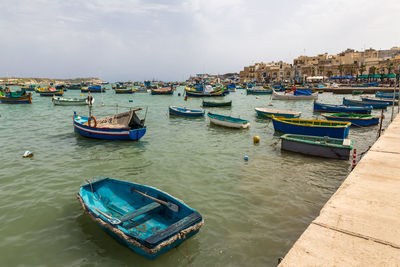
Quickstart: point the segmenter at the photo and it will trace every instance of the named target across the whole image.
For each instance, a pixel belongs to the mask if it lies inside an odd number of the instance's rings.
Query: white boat
[[[54,105],[72,106],[73,105],[88,105],[89,103],[88,98],[71,98],[57,97],[53,97],[52,100]],[[94,102],[94,98],[92,98],[92,105]]]
[[[272,98],[272,99],[283,100],[307,100],[318,99],[318,92],[312,93],[310,95],[296,94],[295,95],[295,91],[285,92],[277,92],[274,90],[273,89]]]
[[[232,117],[223,115],[215,114],[209,112],[207,115],[209,117],[210,121],[210,123],[221,126],[232,128],[246,128],[250,127],[250,123],[248,120],[244,120],[239,118]]]
[[[301,114],[301,112],[296,111],[284,110],[265,108],[255,108],[256,113],[257,111],[258,116],[263,117],[272,118],[272,116],[278,117],[293,118],[299,118]]]

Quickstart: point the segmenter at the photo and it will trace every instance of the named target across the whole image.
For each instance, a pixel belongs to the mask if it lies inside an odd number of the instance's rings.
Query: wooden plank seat
[[[153,202],[149,204],[142,207],[138,209],[128,213],[118,218],[120,221],[119,225],[127,221],[134,219],[134,218],[146,213],[150,212],[157,208],[161,206],[162,205],[156,202]]]

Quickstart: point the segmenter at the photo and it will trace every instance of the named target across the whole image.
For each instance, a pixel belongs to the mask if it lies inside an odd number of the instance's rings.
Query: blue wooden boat
[[[167,193],[153,187],[109,178],[94,178],[93,181],[86,180],[88,183],[81,186],[79,191],[77,197],[84,211],[103,229],[118,241],[123,244],[136,253],[149,259],[154,259],[176,247],[189,238],[197,233],[204,222],[201,215],[195,210]]]
[[[253,94],[257,95],[264,94],[272,94],[273,90],[269,88],[265,88],[261,86],[254,86],[256,87],[248,88],[246,89],[246,93],[249,94]]]
[[[174,106],[169,106],[169,114],[172,115],[182,116],[189,117],[197,117],[204,116],[205,112],[204,110],[199,110],[183,108],[178,107]]]
[[[372,102],[377,103],[387,103],[389,105],[393,105],[393,99],[380,98],[372,97],[362,97],[362,101]],[[398,100],[394,100],[394,104],[396,105],[398,104]]]
[[[243,128],[247,128],[250,126],[250,122],[247,120],[242,119],[234,117],[217,114],[211,113],[210,112],[206,115],[210,118],[210,123],[221,126],[232,128],[239,128],[239,129]]]
[[[227,93],[220,89],[222,88],[214,89],[210,89],[210,87],[208,86],[201,86],[197,88],[191,88],[187,87],[185,88],[185,92],[187,96],[196,97],[218,97],[225,96],[225,94]],[[209,91],[207,90],[208,88],[209,90]]]
[[[322,112],[343,113],[351,113],[366,114],[370,114],[372,110],[372,106],[350,106],[340,105],[324,104],[316,102],[314,102],[314,111],[317,112]]]
[[[290,118],[282,118],[272,117],[273,124],[275,131],[284,133],[293,134],[307,135],[318,136],[326,136],[334,138],[339,138],[343,139],[347,137],[349,133],[349,129],[351,124],[350,122],[332,121],[320,120],[307,119]]]
[[[83,87],[81,88],[81,92],[85,92],[98,93],[106,92],[104,91],[106,90],[99,85],[94,85],[96,86]]]
[[[293,134],[285,134],[280,137],[282,141],[281,145],[281,149],[284,150],[295,152],[307,155],[329,158],[348,160],[350,155],[350,152],[353,148],[353,141],[346,139],[331,138],[326,136],[323,137],[317,136],[299,135]]]
[[[97,120],[94,116],[88,117],[78,116],[75,112],[73,118],[73,123],[75,131],[83,136],[90,138],[109,140],[134,140],[136,141],[142,138],[146,132],[146,127],[144,124],[144,119],[140,120],[136,114],[136,111],[141,110],[140,107],[139,109],[133,110],[127,112],[121,113],[111,116],[104,117]]]
[[[278,117],[291,118],[299,118],[301,114],[301,112],[286,110],[273,109],[265,108],[255,108],[255,110],[258,116],[262,118],[272,118],[272,116]]]
[[[390,104],[386,102],[376,102],[372,101],[356,100],[343,98],[343,105],[350,106],[371,106],[374,108],[378,109],[382,109],[387,108],[387,106]]]
[[[32,102],[32,98],[31,93],[28,93],[28,95],[24,89],[20,90],[22,91],[13,92],[9,91],[10,92],[0,92],[0,103],[13,104],[31,104]]]
[[[232,100],[228,101],[209,101],[203,100],[202,102],[202,106],[205,107],[221,107],[232,106]]]
[[[394,93],[390,92],[382,92],[378,91],[375,93],[375,97],[380,98],[386,98],[393,99]],[[399,99],[399,94],[397,91],[395,94],[395,99]]]
[[[378,125],[380,116],[374,116],[366,114],[362,114],[344,113],[331,113],[329,114],[323,114],[321,115],[327,119],[327,120],[338,121],[342,121],[351,122],[352,125],[363,127],[374,125]]]

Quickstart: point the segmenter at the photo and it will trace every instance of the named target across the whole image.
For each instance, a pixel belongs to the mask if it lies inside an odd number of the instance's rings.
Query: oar
[[[159,203],[166,206],[171,210],[175,212],[177,212],[179,211],[179,207],[176,205],[172,203],[160,200],[156,198],[150,196],[142,192],[138,191],[133,188],[131,188],[131,191],[133,191],[142,195]]]

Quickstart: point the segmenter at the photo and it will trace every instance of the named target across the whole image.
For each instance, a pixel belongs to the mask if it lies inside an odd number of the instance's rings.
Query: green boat
[[[332,138],[325,136],[324,137],[318,136],[313,136],[290,134],[286,134],[281,136],[282,143],[281,145],[281,149],[298,153],[320,157],[347,160],[349,159],[350,152],[353,148],[353,141],[349,139],[344,139]]]
[[[364,93],[364,91],[362,90],[353,90],[352,93],[352,95],[359,95]]]
[[[217,107],[232,106],[232,100],[230,101],[209,101],[203,100],[202,105],[204,107]]]

